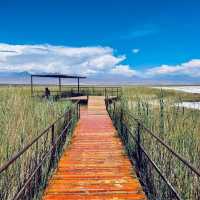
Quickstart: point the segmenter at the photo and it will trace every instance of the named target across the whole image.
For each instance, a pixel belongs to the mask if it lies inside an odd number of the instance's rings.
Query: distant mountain
[[[81,84],[100,85],[107,85],[105,84],[113,85],[192,85],[190,84],[196,85],[200,84],[200,81],[198,77],[195,78],[182,75],[175,75],[177,76],[170,75],[166,77],[167,76],[159,76],[152,78],[144,78],[135,76],[131,77],[126,77],[118,75],[108,75],[102,74],[97,76],[97,75],[90,76],[87,78],[83,80],[81,80]],[[0,72],[0,84],[30,84],[30,73],[26,71],[22,71],[24,72]],[[58,80],[54,78],[35,78],[34,81],[35,84],[58,84]],[[64,84],[77,84],[77,80],[71,79],[63,79],[62,82]],[[46,73],[41,73],[44,74]]]
[[[30,75],[30,73],[26,71],[22,71],[24,72],[0,72],[0,78],[3,77],[14,77],[12,78],[17,77],[29,77]]]
[[[30,82],[30,73],[23,71],[25,72],[0,72],[0,84],[29,84]]]

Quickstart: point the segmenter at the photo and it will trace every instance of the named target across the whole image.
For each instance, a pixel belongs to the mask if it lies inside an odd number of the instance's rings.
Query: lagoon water
[[[200,86],[164,86],[162,87],[155,87],[153,88],[166,89],[171,89],[184,92],[193,93],[200,94]],[[175,106],[179,106],[187,108],[196,109],[200,110],[200,102],[182,102],[184,103],[180,103]]]
[[[179,106],[187,108],[196,109],[200,110],[200,102],[184,102],[176,105]]]
[[[162,87],[153,87],[156,88],[162,89],[160,88],[165,89],[170,89],[180,91],[191,93],[196,93],[200,94],[200,86],[164,86]]]

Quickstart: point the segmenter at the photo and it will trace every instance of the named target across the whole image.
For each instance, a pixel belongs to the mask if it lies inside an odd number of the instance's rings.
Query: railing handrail
[[[165,182],[168,186],[169,187],[171,188],[174,194],[178,199],[182,199],[181,198],[175,189],[172,185],[162,173],[158,166],[156,164],[150,157],[148,153],[146,151],[143,145],[139,144],[138,144],[141,149],[151,163],[155,169],[159,174],[161,177]],[[129,127],[128,128],[124,121],[122,121],[123,124],[127,130],[130,134],[131,138],[137,143],[137,139],[132,133],[132,132]]]
[[[46,159],[53,151],[55,147],[61,138],[63,134],[69,126],[72,120],[72,118],[68,123],[64,129],[61,133],[57,140],[55,142],[51,147],[49,151],[45,154],[38,166],[35,168],[33,172],[26,181],[23,186],[20,190],[12,200],[18,200],[22,194],[24,190],[25,190],[27,186],[35,175],[38,170],[42,165],[43,163]]]
[[[18,152],[13,155],[10,159],[1,166],[0,167],[0,174],[4,171],[16,160],[25,152],[35,143],[46,133],[50,130],[52,126],[53,126],[68,113],[71,111],[74,106],[74,105],[78,104],[80,100],[77,101],[68,108],[67,111],[63,112],[65,113],[63,114],[59,117],[50,125],[43,131],[34,139],[22,149]]]
[[[100,86],[96,85],[94,86],[90,85],[92,86],[81,85],[81,86],[78,87],[81,88],[122,88],[122,86],[111,86],[113,85],[107,86]],[[77,88],[77,86],[75,85],[70,85],[72,86],[66,85],[62,85],[62,88]],[[50,85],[47,87],[56,87],[56,85]],[[41,86],[37,86],[39,87],[43,87],[43,85],[39,85]]]
[[[195,167],[187,160],[181,155],[178,153],[170,146],[166,143],[155,133],[145,126],[143,122],[128,111],[128,112],[125,113],[138,123],[138,127],[142,128],[155,139],[169,151],[174,156],[181,162],[189,169],[198,177],[200,177],[200,171]],[[164,181],[168,186],[176,197],[176,198],[180,200],[182,199],[178,193],[172,185],[163,174],[160,169],[155,163],[146,151],[144,147],[138,139],[137,137],[140,137],[140,130],[139,132],[139,136],[133,136],[132,131],[125,123],[125,120],[123,120],[123,117],[121,117],[121,123],[127,130],[130,134],[130,135],[134,140],[137,144],[140,149],[151,163],[155,169],[159,174]],[[111,98],[109,102],[107,98],[106,101],[107,108],[108,110],[108,105],[113,103],[114,101],[114,113],[115,111],[115,104],[116,100]],[[121,109],[122,115],[120,116],[124,116],[124,109],[122,106]]]
[[[171,147],[159,137],[156,135],[159,135],[153,132],[144,125],[143,122],[142,122],[138,119],[133,116],[130,112],[127,112],[128,115],[132,117],[135,121],[141,125],[144,129],[145,130],[160,143],[166,148],[177,158],[188,167],[197,175],[200,177],[200,171],[195,168],[191,163],[184,158],[182,158],[184,157],[171,148],[173,147]]]
[[[83,86],[80,86],[79,89],[109,89],[107,90],[112,89],[116,89],[117,92],[117,89],[122,89],[122,87],[118,87],[116,86],[112,87],[108,87],[96,86],[87,87]],[[70,92],[70,89],[75,89],[78,90],[78,88],[74,86],[72,87],[65,86],[67,87],[63,87],[63,91],[62,89],[61,92]],[[56,92],[60,93],[60,91],[59,90],[55,89],[57,90],[51,90],[52,93],[56,93]],[[34,92],[36,92],[41,93],[39,92],[43,93],[41,92],[45,93],[44,92],[43,90],[34,90]],[[64,91],[66,90],[64,89],[69,89],[69,90]]]

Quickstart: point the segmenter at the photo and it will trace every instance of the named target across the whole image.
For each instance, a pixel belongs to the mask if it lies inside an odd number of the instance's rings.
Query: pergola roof
[[[83,79],[87,77],[75,75],[58,74],[33,74],[30,76],[35,77],[41,77],[56,78],[68,78],[79,79]]]

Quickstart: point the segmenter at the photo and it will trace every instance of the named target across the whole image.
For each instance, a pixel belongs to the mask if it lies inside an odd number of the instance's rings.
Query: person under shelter
[[[45,98],[49,99],[50,95],[50,91],[47,86],[45,89]]]

